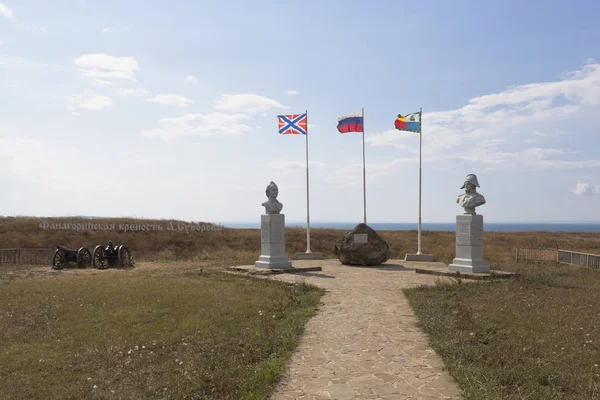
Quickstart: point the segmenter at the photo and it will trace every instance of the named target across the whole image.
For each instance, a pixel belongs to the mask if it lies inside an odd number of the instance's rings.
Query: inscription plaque
[[[354,243],[359,244],[368,243],[368,234],[355,234],[353,235]]]
[[[474,224],[463,222],[457,223],[456,236],[456,245],[475,246],[483,246],[483,227]]]
[[[270,242],[273,243],[282,243],[284,242],[285,234],[285,225],[283,219],[275,219],[271,220],[271,238]]]
[[[471,225],[468,221],[467,223],[462,222],[458,222],[457,224],[456,231],[456,244],[459,245],[470,245],[471,243],[470,236],[471,238]]]
[[[270,232],[269,221],[267,221],[263,220],[262,222],[261,220],[261,243],[269,243]]]

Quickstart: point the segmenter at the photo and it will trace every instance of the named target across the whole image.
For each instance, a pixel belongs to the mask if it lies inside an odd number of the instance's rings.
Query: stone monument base
[[[475,214],[456,215],[456,256],[453,261],[448,267],[451,271],[478,273],[490,273],[490,268],[483,258],[483,216]]]
[[[287,256],[280,257],[276,257],[268,256],[261,255],[258,261],[255,262],[255,267],[264,268],[276,269],[280,269],[293,268],[292,264]]]
[[[434,262],[435,260],[434,256],[431,254],[406,254],[405,257],[404,261],[411,261],[430,262]]]
[[[317,252],[298,252],[300,253],[296,253],[294,258],[298,260],[323,260],[323,257],[321,253]]]
[[[455,258],[452,264],[449,265],[449,270],[454,271],[472,273],[490,273],[490,267],[484,262],[486,261],[480,262],[473,262],[473,260],[463,259],[459,259]]]
[[[261,216],[261,254],[259,258],[255,263],[255,267],[264,268],[275,268],[279,269],[286,268],[292,268],[292,264],[285,252],[285,218],[284,214],[265,214]]]

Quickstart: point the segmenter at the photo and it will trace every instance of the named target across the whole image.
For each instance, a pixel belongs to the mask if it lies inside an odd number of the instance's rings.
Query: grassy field
[[[405,291],[420,321],[421,327],[430,337],[433,348],[441,355],[450,372],[469,399],[600,399],[600,271],[563,265],[541,264],[507,265],[503,269],[521,273],[521,278],[514,280],[504,280],[483,284],[462,282],[410,289]]]
[[[50,266],[0,265],[0,392],[6,399],[124,399],[161,398],[261,399],[273,388],[305,323],[314,312],[322,292],[315,288],[232,276],[220,273],[228,265],[252,264],[260,254],[260,231],[248,229],[134,231],[112,230],[55,230],[39,227],[43,221],[50,224],[83,223],[89,220],[16,217],[0,217],[0,248],[23,247],[90,247],[110,240],[130,247],[138,263],[132,270],[67,269],[55,272]],[[515,248],[555,248],[600,254],[600,234],[534,232],[484,233],[484,258],[495,269],[521,273],[520,279],[478,283],[463,281],[413,289],[406,292],[425,332],[469,399],[600,399],[600,271],[548,264],[514,264]],[[454,232],[423,232],[423,250],[446,264],[454,258]],[[389,243],[392,258],[403,258],[406,253],[416,251],[417,235],[416,231],[380,231],[380,235]],[[333,244],[345,232],[332,229],[311,229],[311,248],[333,259]],[[286,250],[289,255],[305,250],[305,230],[290,227],[286,231]],[[92,220],[101,224],[154,224],[178,226],[182,221],[123,219]]]
[[[116,271],[105,274],[64,274],[52,279],[21,279],[0,286],[0,398],[5,399],[240,399],[263,399],[271,391],[273,384],[281,375],[305,323],[314,313],[322,291],[305,285],[290,286],[279,282],[187,270],[174,276],[162,274],[123,274]]]

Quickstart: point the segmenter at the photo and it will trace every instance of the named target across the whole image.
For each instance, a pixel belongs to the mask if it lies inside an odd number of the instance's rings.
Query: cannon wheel
[[[90,267],[92,261],[92,257],[90,252],[88,248],[81,247],[77,252],[77,266],[80,268]]]
[[[62,269],[64,264],[65,264],[65,258],[63,250],[57,249],[54,254],[53,259],[52,265],[53,269]]]
[[[131,267],[133,263],[131,261],[132,259],[131,254],[128,248],[121,244],[118,248],[118,265],[122,267]]]
[[[104,249],[103,249],[102,245],[97,245],[94,249],[92,256],[92,264],[94,268],[102,268],[104,265],[104,260],[103,253]]]

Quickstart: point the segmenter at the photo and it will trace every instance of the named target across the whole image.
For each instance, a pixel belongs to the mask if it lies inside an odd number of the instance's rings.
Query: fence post
[[[573,252],[570,252],[570,264],[573,265]]]
[[[518,263],[519,259],[519,249],[517,246],[516,251],[516,263]]]
[[[586,261],[586,267],[589,267],[589,254],[587,254]]]

